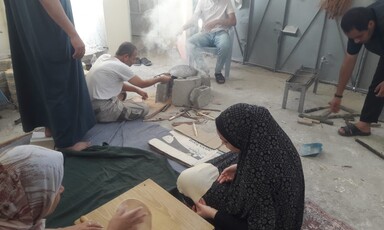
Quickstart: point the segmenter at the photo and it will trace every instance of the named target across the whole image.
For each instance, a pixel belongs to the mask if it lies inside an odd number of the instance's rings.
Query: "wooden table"
[[[149,209],[152,215],[152,230],[197,230],[195,229],[203,230],[211,230],[215,228],[209,223],[178,200],[150,179],[148,179],[119,196],[84,216],[91,220],[96,220],[106,228],[110,219],[115,212],[119,204],[123,201],[129,199],[136,199],[144,203]],[[80,221],[78,219],[75,223]]]

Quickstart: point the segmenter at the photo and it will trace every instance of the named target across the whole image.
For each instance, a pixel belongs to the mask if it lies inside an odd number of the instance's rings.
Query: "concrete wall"
[[[104,13],[106,30],[107,38],[108,49],[108,53],[113,54],[115,53],[118,47],[122,42],[127,41],[131,41],[131,34],[132,36],[131,30],[130,9],[129,0],[104,0]]]
[[[131,30],[130,11],[129,0],[104,0],[104,13],[108,47],[109,53],[114,54],[120,44],[124,41],[131,41]],[[8,57],[10,55],[10,51],[6,21],[4,2],[0,0],[0,59],[4,57]]]
[[[10,55],[10,49],[9,45],[8,32],[6,23],[6,19],[4,3],[3,1],[0,1],[0,59],[7,57]]]

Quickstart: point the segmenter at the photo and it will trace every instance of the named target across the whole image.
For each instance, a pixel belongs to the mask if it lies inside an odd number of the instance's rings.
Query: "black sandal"
[[[140,60],[143,65],[147,66],[151,66],[152,64],[152,62],[146,58],[144,57],[145,58],[141,58]]]
[[[215,73],[215,78],[217,83],[220,84],[224,84],[225,82],[225,77],[221,74],[223,73]]]
[[[371,135],[371,132],[363,132],[357,128],[354,124],[350,123],[346,123],[346,124],[347,125],[340,128],[344,130],[344,133],[340,132],[340,129],[338,132],[339,135],[348,137],[355,136],[367,136]]]

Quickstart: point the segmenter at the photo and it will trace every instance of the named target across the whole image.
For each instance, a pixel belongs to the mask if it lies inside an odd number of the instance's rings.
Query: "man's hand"
[[[137,225],[143,222],[146,215],[148,215],[149,214],[144,211],[143,207],[139,207],[131,210],[129,210],[125,207],[120,207],[110,221],[108,226],[108,230],[131,230],[136,229]]]
[[[160,83],[166,83],[170,81],[171,79],[171,75],[168,73],[164,73],[166,74],[161,74],[158,78]]]
[[[341,103],[341,98],[335,97],[329,102],[331,112],[334,113],[335,113],[339,112]]]
[[[234,164],[224,169],[222,173],[219,176],[217,180],[220,183],[229,182],[233,180],[235,176],[237,168],[237,164]]]
[[[202,27],[203,31],[204,31],[208,32],[212,30],[218,23],[217,24],[217,20],[213,20],[215,21],[206,22],[208,23],[204,24],[203,29]]]
[[[79,36],[77,35],[75,36],[70,38],[71,43],[75,51],[73,55],[71,56],[75,59],[80,59],[84,56],[85,52],[85,46],[83,42]]]
[[[213,219],[215,216],[217,212],[217,210],[209,206],[207,206],[203,198],[198,201],[200,202],[195,203],[195,205],[193,209],[197,214],[206,219]]]
[[[382,82],[378,85],[376,87],[374,91],[377,97],[384,97],[384,81]]]
[[[143,91],[144,90],[137,89],[137,94],[139,94],[142,98],[144,100],[148,99],[148,95],[147,92]]]

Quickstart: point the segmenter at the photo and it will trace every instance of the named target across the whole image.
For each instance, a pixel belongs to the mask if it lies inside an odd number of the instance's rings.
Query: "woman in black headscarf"
[[[220,165],[216,164],[221,172],[217,181],[196,205],[196,210],[198,214],[207,219],[212,219],[216,229],[287,229],[291,230],[300,229],[302,223],[304,206],[304,178],[300,158],[290,139],[273,118],[267,109],[262,107],[242,103],[233,105],[224,111],[216,120],[217,131],[224,144],[234,153],[238,153],[237,158],[229,156],[222,160]]]

